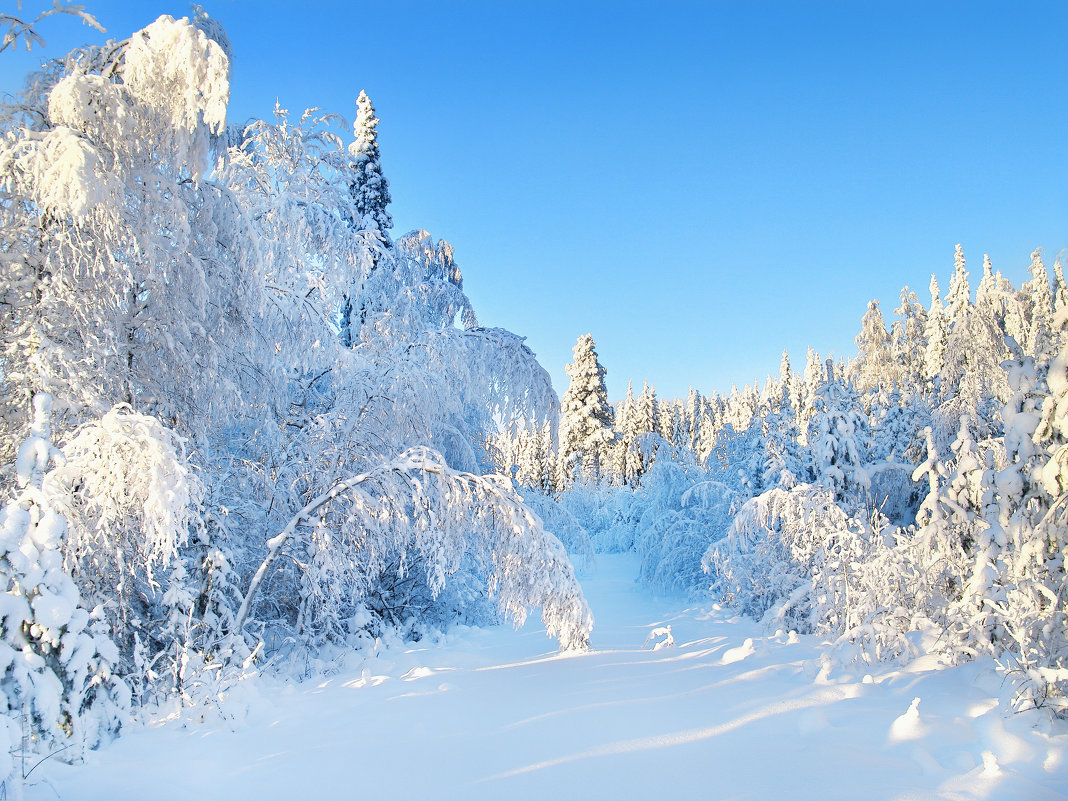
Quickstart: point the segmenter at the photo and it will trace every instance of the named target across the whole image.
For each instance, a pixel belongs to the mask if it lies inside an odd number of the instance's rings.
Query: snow
[[[597,798],[840,799],[1068,799],[1068,731],[1041,713],[1008,714],[997,702],[1003,684],[989,659],[941,670],[930,658],[902,667],[843,667],[824,658],[826,643],[815,637],[780,631],[770,636],[754,622],[715,605],[655,598],[634,581],[640,565],[636,554],[602,555],[583,578],[583,590],[598,621],[590,651],[579,654],[549,651],[542,627],[457,628],[438,644],[393,644],[328,675],[293,684],[267,677],[240,685],[218,712],[195,724],[191,713],[130,731],[77,767],[49,761],[39,769],[25,797],[71,801],[204,797],[234,799],[359,797],[460,799]],[[655,630],[669,628],[676,645],[667,650],[645,646]]]

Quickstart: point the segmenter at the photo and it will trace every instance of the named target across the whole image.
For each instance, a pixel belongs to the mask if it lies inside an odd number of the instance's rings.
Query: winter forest
[[[803,366],[783,355],[779,374],[732,392],[660,398],[648,383],[612,404],[592,335],[579,335],[562,398],[520,333],[480,326],[451,246],[423,230],[395,234],[372,100],[360,91],[351,128],[339,114],[276,108],[271,118],[227,123],[232,50],[221,24],[200,11],[187,20],[162,16],[130,37],[54,58],[0,109],[0,383],[0,483],[4,493],[0,527],[0,777],[14,794],[41,758],[75,764],[154,717],[217,706],[239,685],[284,675],[297,682],[327,670],[340,653],[366,653],[384,643],[437,643],[456,628],[520,624],[533,614],[565,655],[597,649],[598,630],[579,578],[602,558],[633,554],[642,592],[720,606],[772,632],[818,636],[827,657],[869,671],[934,656],[946,667],[988,659],[1004,683],[999,715],[1030,714],[1059,726],[1068,709],[1068,295],[1062,263],[1031,253],[1030,280],[1016,287],[989,260],[948,243],[945,268],[922,293],[905,286],[891,314],[874,301],[859,310],[855,355],[831,360],[811,349]]]

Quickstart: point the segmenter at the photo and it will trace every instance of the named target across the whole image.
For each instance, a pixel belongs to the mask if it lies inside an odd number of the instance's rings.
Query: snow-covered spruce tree
[[[1060,259],[1055,259],[1054,264],[1054,310],[1055,316],[1068,307],[1068,284],[1065,280],[1063,266]]]
[[[1068,572],[1065,567],[1068,556],[1068,443],[1068,347],[1064,344],[1047,371],[1049,394],[1042,402],[1039,419],[1035,403],[1042,397],[1036,389],[1037,377],[1028,357],[1015,364],[1009,380],[1016,392],[1006,411],[1006,449],[1010,464],[997,475],[1003,506],[1001,519],[1005,528],[1007,550],[1003,553],[1005,594],[996,604],[1011,644],[1002,662],[1017,684],[1016,707],[1045,706],[1062,715],[1068,713]],[[1068,326],[1068,316],[1062,311],[1056,321],[1062,339]]]
[[[0,781],[0,787],[16,772],[10,757],[13,748],[29,746],[42,756],[57,752],[65,759],[76,759],[118,730],[129,709],[130,695],[125,683],[114,674],[120,655],[109,637],[98,607],[88,612],[72,579],[63,569],[63,549],[68,522],[53,505],[44,487],[46,472],[63,457],[50,442],[51,396],[40,392],[33,400],[33,420],[28,437],[21,445],[15,462],[18,495],[0,511],[0,581],[4,591],[0,598]],[[29,730],[29,741],[17,742],[21,732]]]
[[[924,368],[925,376],[929,389],[936,386],[944,364],[946,347],[948,335],[949,324],[940,294],[940,290],[936,276],[932,275],[930,286],[932,301],[927,313],[927,319],[925,331],[926,346],[924,357]]]
[[[825,366],[818,353],[810,347],[807,352],[806,365],[804,370],[798,397],[800,405],[797,410],[797,421],[803,436],[807,430],[808,424],[814,410],[814,405],[817,391],[825,379]]]
[[[959,540],[965,555],[965,563],[959,597],[950,604],[948,648],[967,658],[988,654],[998,655],[1005,644],[1005,632],[994,602],[1004,599],[999,573],[1005,537],[1000,525],[998,500],[996,494],[993,447],[981,448],[972,435],[972,421],[963,414],[958,435],[952,446],[955,457],[955,465],[946,489],[953,538]]]
[[[938,391],[934,395],[936,413],[933,418],[939,444],[949,443],[957,432],[961,415],[967,415],[975,426],[980,439],[992,438],[1001,432],[997,414],[1010,395],[1000,364],[1008,356],[1004,343],[1004,335],[994,315],[995,307],[986,274],[984,274],[984,303],[970,304],[970,291],[963,253],[959,245],[956,250],[954,274],[951,281],[945,314],[947,325],[946,338],[938,380]]]
[[[793,486],[807,471],[800,443],[794,410],[787,396],[787,390],[785,385],[782,390],[783,396],[777,407],[767,407],[762,415],[762,437],[761,442],[764,453],[763,472],[760,482],[762,488],[787,487]]]
[[[351,159],[350,166],[349,192],[353,205],[353,224],[358,230],[367,231],[383,246],[388,247],[390,240],[389,232],[393,224],[392,218],[387,209],[391,199],[388,181],[382,173],[377,135],[378,119],[371,101],[365,91],[361,90],[357,99],[357,112],[353,127],[354,139],[348,149]],[[346,292],[339,314],[341,340],[347,347],[353,343],[353,325],[359,327],[366,323],[369,311],[367,307],[354,308],[351,295]],[[372,252],[372,273],[379,264],[381,251],[377,246]]]
[[[1036,364],[1043,367],[1050,362],[1056,354],[1056,343],[1053,336],[1054,299],[1047,270],[1043,262],[1041,249],[1037,249],[1031,253],[1031,263],[1028,269],[1033,278],[1024,285],[1023,290],[1027,297],[1026,302],[1029,311],[1030,323],[1024,344],[1025,352],[1034,357]]]
[[[394,222],[386,209],[391,201],[388,181],[382,173],[377,135],[378,119],[371,101],[362,89],[357,99],[357,112],[353,127],[354,140],[349,147],[352,177],[349,186],[359,229],[378,231],[385,242],[389,242],[388,233]]]
[[[869,302],[867,310],[862,320],[861,329],[855,340],[858,352],[852,366],[852,379],[857,391],[863,393],[881,386],[890,386],[900,381],[898,366],[892,357],[890,336],[887,331],[878,301],[874,300]]]
[[[924,357],[927,343],[926,334],[927,311],[919,301],[915,293],[906,286],[901,290],[900,305],[894,312],[900,318],[891,325],[891,350],[895,361],[899,364],[901,373],[901,391],[910,397],[923,392],[925,381]]]
[[[863,508],[868,498],[870,479],[865,469],[867,432],[867,420],[852,384],[837,379],[831,361],[827,360],[826,371],[827,379],[818,390],[814,402],[814,412],[808,424],[807,441],[812,454],[812,469],[816,483],[827,487],[848,512],[856,512]]]
[[[615,414],[615,442],[611,452],[611,473],[616,483],[627,486],[634,486],[639,482],[640,472],[636,467],[636,454],[632,453],[635,448],[637,433],[636,423],[637,417],[636,401],[633,390],[633,382],[628,382],[627,394],[617,407]]]
[[[592,335],[586,334],[579,337],[573,349],[574,361],[565,367],[570,380],[569,386],[561,401],[560,440],[558,455],[564,486],[569,486],[576,480],[598,483],[601,479],[602,463],[607,467],[610,447],[614,439],[612,406],[609,404],[604,380],[605,370],[598,359]]]

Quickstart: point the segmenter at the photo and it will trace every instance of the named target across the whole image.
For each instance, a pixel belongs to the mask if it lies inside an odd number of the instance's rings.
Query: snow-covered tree
[[[927,343],[926,333],[927,311],[919,301],[915,293],[906,286],[901,290],[900,304],[894,313],[900,318],[894,321],[891,332],[891,348],[894,360],[898,363],[901,373],[901,390],[910,394],[922,393],[925,383],[925,354]]]
[[[925,332],[926,345],[924,359],[925,377],[929,383],[936,383],[944,365],[948,334],[950,324],[941,299],[939,286],[936,277],[932,275],[930,286],[930,290],[932,298],[931,305],[928,311]]]
[[[357,99],[357,112],[353,127],[354,141],[349,145],[350,163],[349,191],[353,205],[353,224],[358,230],[365,231],[372,240],[387,246],[390,242],[389,231],[394,223],[387,209],[391,199],[388,181],[382,173],[377,135],[378,119],[371,101],[363,89]],[[367,292],[363,290],[364,302],[358,307],[354,306],[351,292],[345,292],[339,314],[340,337],[344,345],[352,346],[355,326],[357,330],[365,324],[370,313],[366,297]],[[372,258],[370,269],[372,275],[383,257],[383,250],[376,246],[371,250]]]
[[[349,147],[351,159],[351,177],[349,188],[355,209],[357,225],[362,229],[377,231],[388,243],[388,233],[394,222],[386,209],[391,201],[388,181],[382,173],[377,135],[378,119],[371,101],[362,89],[357,99],[357,112],[353,127],[354,140]]]
[[[949,289],[945,301],[945,313],[948,327],[951,329],[963,320],[968,313],[971,303],[971,291],[969,281],[969,275],[966,269],[966,262],[961,245],[957,244],[955,249],[954,260],[954,271],[950,281]]]
[[[864,466],[866,459],[867,421],[863,414],[855,391],[850,383],[836,379],[832,364],[827,360],[827,379],[817,392],[812,416],[808,425],[807,441],[813,455],[812,468],[816,483],[829,489],[837,500],[852,512],[861,508],[866,498],[870,480]]]
[[[1005,594],[997,606],[1012,646],[1003,661],[1017,683],[1017,706],[1047,706],[1062,715],[1068,712],[1068,574],[1065,567],[1068,556],[1068,522],[1065,514],[1068,480],[1068,346],[1062,345],[1047,374],[1049,394],[1043,400],[1036,372],[1027,357],[1016,363],[1010,381],[1016,393],[1006,409],[1006,450],[1010,463],[997,477],[1003,503],[1001,517],[1009,551],[1003,555]],[[1062,343],[1068,319],[1063,313],[1057,320]]]
[[[307,577],[310,586],[302,610],[302,626],[328,635],[332,627],[351,625],[358,611],[371,606],[379,618],[388,619],[390,615],[411,616],[417,592],[407,591],[394,598],[398,585],[383,593],[382,578],[405,579],[411,570],[413,581],[431,601],[448,589],[451,578],[473,570],[502,611],[521,625],[530,608],[540,608],[547,632],[566,649],[585,648],[594,622],[562,545],[523,504],[504,477],[476,475],[450,469],[436,453],[424,448],[411,450],[372,471],[339,480],[300,509],[277,535],[267,541],[267,554],[253,576],[234,625],[242,630],[280,553],[294,550],[314,568]],[[312,537],[297,537],[306,528]],[[328,546],[333,540],[348,547]]]
[[[3,373],[8,419],[39,389],[55,395],[57,414],[98,415],[120,401],[168,419],[187,433],[201,434],[210,420],[237,408],[242,344],[253,350],[251,267],[255,249],[230,247],[242,217],[229,196],[207,185],[217,134],[224,129],[230,64],[221,47],[188,21],[165,16],[105,53],[90,53],[56,78],[33,110],[33,126],[18,121],[0,151],[0,174],[9,197],[0,220],[4,238]]]
[[[1026,352],[1034,357],[1038,365],[1045,365],[1054,357],[1053,326],[1054,299],[1050,284],[1048,272],[1043,262],[1041,250],[1037,249],[1031,255],[1031,263],[1029,268],[1032,278],[1024,287],[1027,297],[1027,304],[1030,314],[1030,322],[1024,347]]]
[[[129,709],[130,695],[126,684],[116,675],[120,656],[104,625],[100,606],[88,609],[62,562],[68,523],[44,489],[46,473],[64,458],[50,441],[51,396],[40,392],[33,400],[34,413],[29,435],[19,448],[15,466],[18,494],[0,510],[0,582],[4,590],[0,600],[0,784],[11,778],[15,768],[9,755],[16,746],[26,747],[30,739],[17,743],[24,726],[32,735],[32,742],[43,757],[63,749],[67,758],[76,759],[118,730]]]
[[[599,481],[603,462],[607,467],[610,446],[614,438],[612,408],[609,404],[604,380],[605,370],[599,362],[592,335],[581,335],[574,348],[574,361],[565,367],[570,380],[569,387],[561,401],[559,460],[562,474],[568,485],[580,474],[585,480]]]
[[[897,367],[892,357],[890,336],[886,329],[878,300],[871,300],[861,323],[861,330],[855,340],[858,350],[857,356],[853,364],[853,381],[857,390],[862,393],[885,384],[889,386],[899,379]]]

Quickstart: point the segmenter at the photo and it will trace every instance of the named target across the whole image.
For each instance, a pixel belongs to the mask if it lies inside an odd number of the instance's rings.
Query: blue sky
[[[593,2],[266,2],[207,0],[202,5],[225,24],[235,52],[230,121],[270,114],[276,98],[294,113],[314,105],[352,118],[356,93],[365,88],[377,107],[383,170],[391,182],[396,235],[418,226],[452,242],[481,323],[523,333],[561,392],[567,386],[563,368],[580,333],[594,334],[613,398],[623,395],[627,379],[652,381],[661,396],[729,389],[777,371],[783,347],[800,368],[810,344],[822,353],[849,354],[868,299],[879,298],[889,322],[901,285],[910,284],[926,304],[932,271],[946,287],[955,244],[961,241],[976,285],[984,253],[1017,284],[1024,279],[1031,249],[1042,246],[1049,262],[1068,247],[1068,8],[1064,2]],[[41,57],[105,38],[69,19],[53,19],[41,26],[49,47],[32,55],[0,53],[0,88],[9,92]],[[186,3],[84,1],[113,37],[124,37],[162,13],[188,14]],[[26,0],[24,14],[41,6]]]

